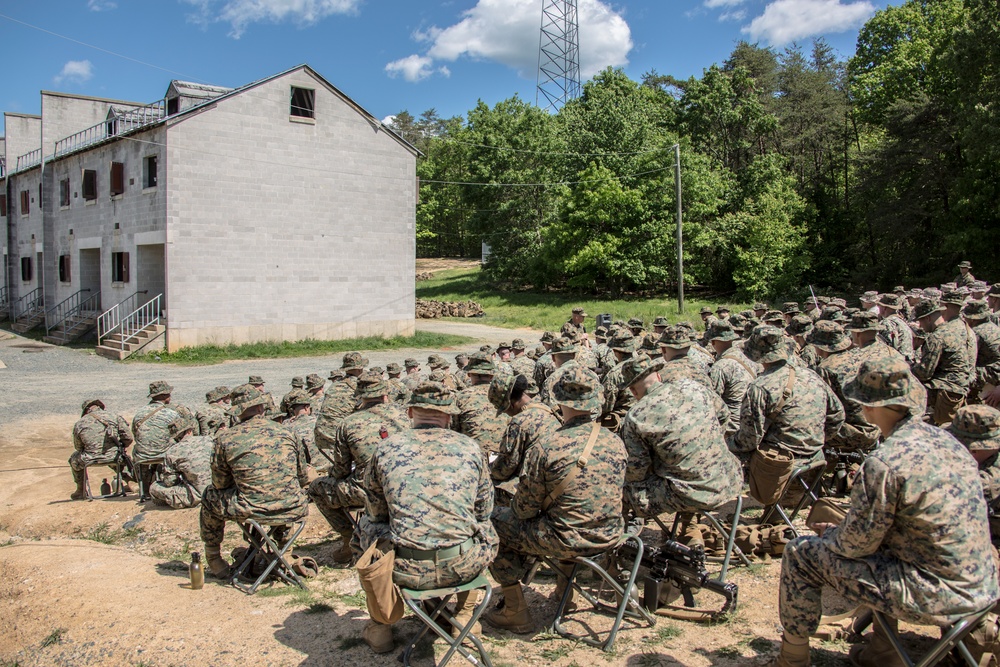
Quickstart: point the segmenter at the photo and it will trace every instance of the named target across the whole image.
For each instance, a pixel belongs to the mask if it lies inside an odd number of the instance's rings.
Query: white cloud
[[[112,0],[88,0],[88,8],[92,11],[97,12],[113,10],[117,8],[117,3]]]
[[[853,2],[840,0],[775,0],[767,6],[762,14],[742,28],[742,32],[749,35],[753,40],[762,40],[772,45],[778,46],[811,36],[840,32],[858,27],[876,11],[876,7],[868,0],[861,0]]]
[[[308,26],[335,14],[350,14],[356,12],[362,0],[183,0],[197,8],[197,13],[188,17],[195,22],[205,24],[218,21],[227,22],[231,25],[230,37],[238,39],[250,24],[260,22],[280,23],[287,21],[293,22],[301,26]]]
[[[93,74],[93,68],[92,64],[89,60],[75,61],[70,60],[64,65],[60,73],[54,77],[54,83],[59,84],[64,82],[82,84],[92,78]]]
[[[389,64],[386,69],[402,67],[401,63],[426,63],[420,73],[431,71],[433,62],[440,61],[454,62],[461,58],[494,61],[510,67],[526,78],[534,78],[538,62],[539,32],[541,22],[540,3],[536,0],[478,0],[476,6],[464,12],[460,21],[446,28],[433,27],[413,33],[414,40],[428,44],[425,55],[412,55]],[[628,54],[633,46],[630,29],[624,18],[601,0],[579,0],[578,10],[581,78],[587,79],[607,66],[620,66],[628,63]],[[451,73],[446,66],[436,70],[446,77]]]
[[[395,78],[401,74],[406,81],[413,82],[418,82],[425,79],[433,74],[433,59],[429,57],[414,54],[389,63],[385,66],[385,70],[391,78]]]
[[[746,0],[704,0],[704,6],[708,8],[730,7],[741,4]]]
[[[737,10],[735,11],[728,11],[724,12],[720,15],[718,19],[720,22],[729,21],[741,21],[745,19],[747,14],[746,10]]]

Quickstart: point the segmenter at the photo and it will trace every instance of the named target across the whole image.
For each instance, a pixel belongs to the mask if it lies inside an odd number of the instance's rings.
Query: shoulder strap
[[[156,408],[143,417],[136,423],[133,424],[133,432],[137,432],[146,421],[154,415],[166,407],[165,404],[159,404]]]
[[[780,399],[772,411],[771,414],[776,416],[784,407],[787,401],[790,397],[792,393],[796,377],[795,367],[788,364],[789,371],[789,375],[784,388]]]
[[[756,378],[756,374],[748,364],[743,361],[737,354],[726,358],[734,361],[744,368],[752,378]]]
[[[569,472],[549,494],[544,500],[542,504],[542,513],[546,512],[553,503],[563,494],[570,484],[575,478],[581,469],[585,468],[589,460],[589,456],[596,441],[601,427],[599,422],[594,421],[592,426],[592,430],[582,453],[576,462],[576,467],[572,468]]]

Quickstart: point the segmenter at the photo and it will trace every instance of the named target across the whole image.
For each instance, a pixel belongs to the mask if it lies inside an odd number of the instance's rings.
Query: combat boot
[[[212,575],[219,579],[228,579],[231,574],[231,569],[229,564],[221,555],[221,550],[220,545],[211,545],[205,544],[205,556],[206,562]]]
[[[478,591],[464,591],[456,594],[455,601],[455,609],[453,613],[455,623],[451,625],[450,633],[453,638],[457,638],[460,632],[471,620],[476,604],[476,599],[471,599],[474,592],[478,595]],[[470,630],[470,634],[479,636],[482,630],[481,624],[477,621]]]
[[[353,531],[340,533],[341,541],[341,545],[338,550],[334,551],[332,555],[332,558],[335,563],[350,563],[353,558],[353,552],[351,548],[351,542],[353,538]]]
[[[394,649],[394,643],[392,635],[391,625],[377,623],[370,619],[362,631],[362,638],[375,654],[387,653]]]
[[[557,576],[557,582],[554,594],[554,600],[558,606],[567,587],[569,578],[571,575],[574,567],[573,563],[568,563],[560,561],[556,565],[557,569],[566,577]],[[577,601],[577,591],[572,588],[564,610],[564,613],[570,613],[577,610],[578,606]]]
[[[851,648],[849,655],[852,664],[858,667],[905,667],[905,663],[894,649],[888,636],[882,629],[879,623],[873,621],[873,632],[869,637],[868,644],[857,644]],[[898,626],[898,621],[893,618],[889,618],[891,629],[895,632]]]
[[[86,492],[84,475],[83,471],[78,471],[74,469],[71,469],[76,485],[76,490],[71,495],[71,500],[82,500],[87,499],[87,494]]]
[[[504,598],[502,605],[487,613],[484,618],[489,624],[497,628],[520,634],[528,633],[533,630],[533,622],[519,582],[512,585],[501,587]]]
[[[779,654],[777,657],[766,663],[766,667],[809,667],[810,663],[810,654],[808,638],[795,638],[790,642],[787,635],[783,637]]]

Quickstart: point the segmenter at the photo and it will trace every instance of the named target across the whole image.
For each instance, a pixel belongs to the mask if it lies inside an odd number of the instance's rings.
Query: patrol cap
[[[301,376],[294,376],[291,381],[291,388],[305,388],[305,379]]]
[[[1000,411],[984,404],[976,404],[964,406],[958,409],[953,420],[945,429],[950,433],[971,451],[1000,450]]]
[[[582,317],[587,317],[587,313],[586,313],[584,308],[577,306],[579,307],[574,307],[572,310],[572,314],[575,315],[584,316]]]
[[[608,347],[612,350],[616,350],[625,353],[631,353],[635,351],[636,345],[635,338],[630,331],[626,329],[622,329],[615,332],[614,336],[608,341]]]
[[[788,347],[782,330],[769,324],[755,328],[744,347],[744,352],[748,358],[759,363],[769,363],[788,360]]]
[[[913,317],[918,320],[941,312],[943,308],[938,300],[924,299],[916,305],[913,312]]]
[[[174,389],[170,384],[165,381],[160,380],[150,383],[148,397],[153,397],[161,395],[170,395]]]
[[[422,382],[413,390],[407,403],[409,407],[419,408],[438,411],[450,415],[457,414],[459,411],[455,405],[455,393],[445,385],[439,382]]]
[[[558,354],[576,354],[579,350],[579,346],[572,338],[565,336],[561,336],[552,341],[551,352],[553,355]]]
[[[303,405],[311,405],[311,395],[307,392],[301,389],[295,389],[287,394],[285,398],[285,402],[289,407],[293,407]]]
[[[86,413],[89,407],[93,405],[99,405],[102,410],[106,407],[102,400],[98,398],[87,398],[82,403],[81,412],[81,416]]]
[[[240,415],[248,409],[257,405],[265,405],[269,400],[268,396],[263,392],[249,383],[235,387],[231,392],[232,412],[237,415]]]
[[[407,369],[416,368],[420,368],[420,362],[413,358],[406,358],[404,361],[404,367]]]
[[[867,359],[862,363],[855,377],[844,386],[844,395],[868,407],[899,406],[907,408],[911,413],[920,414],[926,409],[926,391],[910,370],[908,363],[900,357],[891,357],[875,356]]]
[[[264,380],[263,380],[262,376],[256,375],[250,375],[248,379],[248,384],[256,385],[260,384],[260,385],[264,384]]]
[[[514,350],[524,350],[526,347],[524,340],[520,338],[514,338],[510,347]]]
[[[985,300],[969,300],[963,307],[961,313],[964,319],[974,321],[986,320],[990,317],[991,312]]]
[[[794,316],[786,328],[786,332],[790,335],[794,336],[798,335],[805,336],[813,329],[813,323],[811,318],[806,315],[799,314]]]
[[[483,375],[490,376],[494,375],[496,371],[496,367],[490,355],[483,352],[477,352],[470,356],[469,362],[465,370],[467,374]]]
[[[899,310],[902,306],[902,297],[897,293],[888,293],[881,295],[877,305],[895,310]]]
[[[361,355],[360,352],[352,351],[344,354],[341,369],[345,371],[358,370],[364,369],[368,364],[368,359]]]
[[[403,368],[399,364],[395,362],[391,362],[387,364],[386,371],[390,374],[397,375],[403,372]]]
[[[853,314],[850,323],[847,328],[852,331],[858,332],[871,331],[877,331],[879,328],[879,320],[876,314],[869,311],[860,311]]]
[[[226,398],[230,395],[231,391],[229,387],[223,386],[218,386],[206,393],[206,402],[213,403]]]
[[[584,367],[579,365],[572,365],[564,372],[560,374],[552,389],[552,395],[557,405],[563,405],[579,411],[592,411],[599,410],[602,406],[602,391],[600,382],[595,374]]]
[[[659,346],[677,350],[689,348],[693,343],[690,333],[686,328],[679,326],[668,327],[661,335],[658,341]]]
[[[655,360],[644,354],[639,354],[623,363],[622,370],[624,382],[623,388],[627,388],[640,381],[652,374],[658,372],[663,368],[665,363],[662,358],[656,359]]]
[[[850,338],[839,323],[829,320],[821,320],[816,322],[812,330],[808,335],[806,339],[808,343],[819,349],[832,353],[843,351],[851,347],[852,343]]]
[[[510,368],[509,366],[501,366],[493,376],[487,394],[488,399],[496,410],[498,415],[506,411],[510,407],[512,391],[517,377]]]
[[[187,431],[194,431],[197,427],[197,423],[189,417],[178,412],[177,415],[167,426],[170,436],[176,439],[180,435]]]
[[[707,333],[709,341],[729,341],[738,340],[739,338],[734,331],[732,324],[729,320],[721,320],[712,323],[708,329]]]
[[[322,388],[325,384],[326,380],[318,374],[309,374],[306,378],[306,390]]]
[[[369,371],[365,371],[358,378],[357,386],[355,390],[355,397],[361,399],[375,399],[388,395],[388,385],[380,373]]]

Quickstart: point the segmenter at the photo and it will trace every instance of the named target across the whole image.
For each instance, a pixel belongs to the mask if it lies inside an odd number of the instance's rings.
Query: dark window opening
[[[29,215],[30,211],[30,191],[26,190],[22,190],[20,193],[20,209],[21,215]]]
[[[83,198],[87,201],[97,200],[97,175],[95,170],[83,170],[83,181],[82,190]]]
[[[112,282],[121,283],[127,283],[129,280],[129,253],[125,252],[112,252]]]
[[[32,279],[32,262],[30,257],[21,257],[21,276],[22,282],[30,282]]]
[[[71,282],[70,261],[70,255],[60,255],[59,260],[59,281],[66,283]]]
[[[110,172],[110,194],[112,197],[123,194],[125,190],[124,173],[124,167],[123,163],[117,162],[112,162]]]
[[[167,100],[167,115],[173,115],[179,112],[179,98],[175,97]]]
[[[310,118],[315,118],[315,108],[314,104],[315,98],[315,91],[310,89],[291,87],[291,101],[290,114],[295,117]]]
[[[60,181],[60,206],[65,207],[70,206],[70,182],[68,178]]]
[[[0,217],[7,217],[7,199],[5,193],[0,196]]]
[[[148,156],[144,159],[143,166],[143,188],[157,187],[157,156]]]

